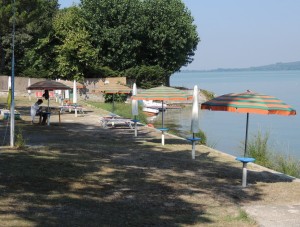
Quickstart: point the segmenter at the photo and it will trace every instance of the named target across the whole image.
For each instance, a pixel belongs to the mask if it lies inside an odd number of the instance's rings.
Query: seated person
[[[43,102],[43,100],[42,99],[38,99],[36,103],[34,103],[31,107],[31,112],[30,110],[31,114],[32,123],[33,125],[35,116],[40,116],[40,120],[42,116],[42,119],[43,117],[42,124],[45,124],[47,119],[47,113],[46,113],[42,111],[42,107],[40,106]]]

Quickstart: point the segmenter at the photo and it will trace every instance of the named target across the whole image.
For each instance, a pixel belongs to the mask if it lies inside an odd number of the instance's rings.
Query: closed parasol
[[[192,143],[192,159],[195,159],[195,147],[196,141],[200,140],[200,138],[195,137],[195,133],[197,133],[200,131],[199,122],[199,103],[198,94],[199,96],[198,86],[196,85],[194,86],[193,97],[192,113],[191,122],[191,130],[193,134],[193,136],[192,138],[188,138]]]
[[[135,136],[137,136],[137,125],[138,119],[137,121],[138,111],[138,101],[136,100],[132,100],[132,114],[134,117],[134,121],[133,119],[135,126]],[[133,84],[132,94],[133,96],[137,95],[137,90],[136,83]]]
[[[31,90],[28,90],[29,100],[31,100]],[[31,84],[31,80],[32,79],[28,78],[28,88]]]

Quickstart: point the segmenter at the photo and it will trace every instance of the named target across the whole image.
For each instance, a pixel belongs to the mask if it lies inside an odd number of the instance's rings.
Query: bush
[[[200,89],[200,93],[207,99],[205,100],[210,100],[214,98],[215,98],[215,94],[212,92],[206,90]]]
[[[168,77],[167,78],[167,73],[164,69],[157,65],[158,66],[149,66],[141,65],[143,66],[139,66],[131,68],[125,71],[124,74],[127,78],[136,81],[136,83],[137,87],[141,88],[146,89],[159,86],[162,85],[166,85]]]
[[[12,94],[11,87],[8,92],[7,101],[7,109],[10,109],[11,108]]]
[[[197,133],[195,133],[195,136],[201,138],[201,139],[198,143],[203,145],[207,145],[207,137],[204,131],[201,130]]]
[[[21,128],[19,128],[21,127],[17,128],[15,136],[15,144],[16,148],[21,149],[25,147],[26,143],[26,142],[23,136],[23,132]]]
[[[127,95],[126,94],[106,94],[104,95],[105,103],[121,102],[125,103],[124,102],[126,101],[127,97]]]

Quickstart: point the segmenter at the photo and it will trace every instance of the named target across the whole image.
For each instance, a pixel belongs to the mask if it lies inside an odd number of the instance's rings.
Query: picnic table
[[[108,128],[109,126],[114,127],[117,125],[124,125],[129,127],[133,130],[132,119],[124,118],[117,115],[112,114],[112,115],[101,117],[100,118],[100,123],[103,128]]]
[[[75,105],[69,104],[71,105],[67,105],[59,106],[60,110],[60,113],[63,113],[68,111],[71,112],[77,110],[78,112],[79,113],[84,114],[83,107],[81,106]]]

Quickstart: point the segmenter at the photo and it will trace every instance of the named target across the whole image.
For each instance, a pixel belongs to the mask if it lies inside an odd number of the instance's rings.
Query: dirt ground
[[[60,124],[58,114],[51,115],[51,126],[30,124],[29,110],[31,103],[25,98],[16,98],[16,108],[20,111],[22,120],[16,120],[16,128],[21,130],[27,146],[18,150],[9,148],[9,122],[0,120],[0,136],[2,144],[0,150],[0,226],[259,226],[288,226],[300,226],[300,185],[299,181],[254,164],[248,165],[248,184],[246,188],[241,187],[242,164],[236,161],[234,157],[201,145],[196,145],[196,160],[191,160],[191,144],[184,139],[167,134],[165,147],[161,145],[160,132],[145,126],[139,126],[138,136],[134,138],[134,131],[128,127],[102,128],[99,123],[100,116],[105,116],[107,112],[84,104],[85,112],[75,117],[74,113],[63,113]],[[298,215],[290,218],[288,223],[280,222],[274,216],[274,211],[278,211],[281,215],[287,212]],[[51,106],[59,105],[51,99]],[[284,215],[281,220],[288,218]]]

